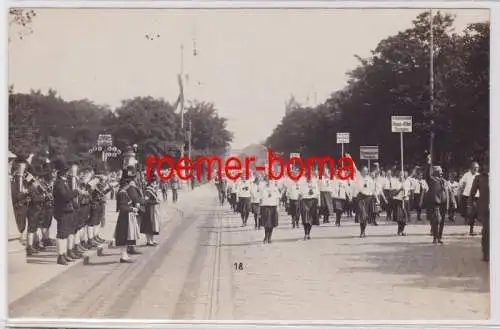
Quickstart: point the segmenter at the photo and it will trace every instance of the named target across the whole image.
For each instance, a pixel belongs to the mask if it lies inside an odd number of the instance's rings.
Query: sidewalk
[[[8,300],[9,304],[25,295],[34,289],[62,273],[72,266],[81,262],[83,262],[83,258],[71,263],[67,266],[60,266],[56,264],[56,252],[55,247],[51,247],[47,250],[27,259],[24,251],[24,247],[19,240],[9,241],[8,250],[8,288],[9,286]],[[116,205],[116,200],[108,200],[106,207],[106,227],[100,230],[100,234],[106,241],[112,241],[117,218]],[[171,198],[171,193],[167,202],[164,201],[160,206],[161,224],[163,225],[181,213],[177,204],[173,204]],[[50,230],[50,237],[55,239],[56,231],[56,223],[54,220]],[[179,190],[179,201],[182,201],[184,196],[192,191]],[[85,253],[91,258],[96,256],[98,250],[94,249]],[[105,243],[102,248],[105,250],[109,247]],[[145,241],[140,241],[139,245],[145,244]]]

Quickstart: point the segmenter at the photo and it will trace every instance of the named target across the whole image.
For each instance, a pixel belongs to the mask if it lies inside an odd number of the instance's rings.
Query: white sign
[[[348,144],[350,141],[350,134],[348,133],[337,133],[337,144]]]
[[[113,141],[112,136],[111,134],[99,134],[98,136],[97,145],[100,146],[105,147],[109,147],[113,145]]]
[[[379,151],[378,146],[361,146],[360,149],[360,159],[363,160],[378,160],[379,158]]]
[[[392,132],[405,133],[411,133],[412,131],[412,117],[410,116],[393,116],[391,117],[392,125]]]
[[[290,159],[295,158],[300,158],[300,153],[290,153]]]

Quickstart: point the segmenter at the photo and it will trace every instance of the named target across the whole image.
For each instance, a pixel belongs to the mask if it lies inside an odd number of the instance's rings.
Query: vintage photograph
[[[490,319],[489,229],[490,15],[489,9],[416,8],[236,9],[9,8],[9,96],[8,290],[9,318],[74,319],[252,320],[483,320]]]

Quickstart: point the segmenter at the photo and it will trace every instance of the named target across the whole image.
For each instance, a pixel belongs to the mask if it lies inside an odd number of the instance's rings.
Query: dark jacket
[[[478,209],[477,207],[479,217],[482,218],[489,215],[489,175],[482,173],[475,177],[471,189],[470,196],[475,196],[478,190],[479,192]]]
[[[54,206],[54,213],[55,215],[74,211],[73,203],[73,199],[77,196],[77,192],[72,190],[70,186],[68,181],[66,181],[61,178],[57,178],[54,184],[53,192]]]
[[[449,196],[451,192],[447,183],[444,178],[440,177],[433,176],[433,171],[432,167],[428,165],[424,172],[424,178],[428,185],[429,189],[426,194],[427,204],[429,206],[433,206],[440,205],[448,207],[450,200]]]

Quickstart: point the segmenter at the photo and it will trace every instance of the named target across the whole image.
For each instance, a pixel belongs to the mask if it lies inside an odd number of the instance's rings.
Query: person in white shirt
[[[449,175],[449,179],[448,181],[450,185],[453,195],[455,201],[454,205],[455,204],[458,204],[459,200],[459,183],[457,177],[457,173],[452,171]],[[455,214],[458,209],[456,209],[458,208],[453,206],[453,203],[450,203],[450,206],[448,216],[450,222],[454,222],[455,220]]]
[[[412,182],[413,186],[413,209],[415,209],[417,214],[417,221],[422,221],[421,215],[423,207],[423,203],[425,195],[429,189],[426,181],[423,177],[422,169],[416,169],[416,175]]]
[[[387,170],[386,177],[382,189],[383,187],[383,192],[385,196],[385,200],[387,200],[386,210],[387,216],[387,220],[390,221],[395,221],[395,219],[393,215],[395,210],[395,205],[393,201],[393,197],[395,193],[395,189],[394,186],[398,184],[397,183],[398,179],[392,175],[392,170]]]
[[[253,213],[254,217],[255,225],[255,229],[260,229],[259,217],[260,215],[260,204],[261,194],[262,184],[259,176],[255,176],[255,178],[252,184],[250,189],[251,201],[251,212]]]
[[[232,179],[228,179],[227,188],[227,193],[228,201],[230,205],[231,209],[233,209],[234,212],[237,212],[237,189],[236,182]]]
[[[317,215],[317,206],[320,193],[318,185],[314,178],[306,178],[304,182],[300,184],[299,196],[301,201],[300,202],[300,206],[302,222],[304,229],[304,240],[310,240],[310,234],[312,225],[318,225],[319,223]]]
[[[381,210],[381,199],[386,203],[385,196],[383,192],[383,184],[386,180],[380,179],[381,175],[379,167],[375,167],[374,171],[372,171],[371,176],[375,185],[374,190],[374,195],[372,198],[372,203],[369,221],[373,226],[378,226],[377,218],[380,214]]]
[[[292,217],[292,228],[299,228],[300,209],[299,205],[300,205],[299,199],[300,189],[300,184],[301,184],[300,180],[295,181],[290,179],[287,183],[286,190],[286,195],[288,202],[287,210],[288,214]]]
[[[278,226],[278,213],[277,209],[281,195],[278,189],[275,184],[271,183],[266,176],[265,182],[261,189],[260,204],[260,208],[261,224],[265,230],[265,237],[262,243],[271,243],[271,239],[274,228]]]
[[[372,198],[376,193],[375,188],[375,184],[368,172],[368,168],[365,166],[359,171],[354,163],[355,174],[354,181],[354,194],[356,197],[357,206],[356,209],[360,226],[360,238],[366,237],[366,228],[368,220],[369,220],[372,203]]]
[[[251,203],[251,183],[246,177],[242,176],[239,182],[237,191],[238,201],[238,210],[240,213],[242,221],[242,227],[247,225],[247,221],[250,213]]]
[[[341,224],[341,217],[343,213],[346,209],[347,205],[351,198],[351,189],[348,181],[338,178],[340,177],[335,177],[332,183],[331,189],[332,193],[331,194],[332,196],[333,210],[336,216],[335,225],[339,227]],[[343,175],[347,176],[349,174],[345,171]]]
[[[479,173],[479,165],[477,162],[473,162],[469,171],[463,175],[459,182],[459,189],[461,192],[462,202],[465,206],[465,213],[470,229],[469,233],[471,236],[475,235],[474,231],[474,227],[477,216],[477,203],[479,196],[479,191],[477,191],[476,195],[472,196],[471,197],[470,193],[474,179]]]
[[[394,209],[395,211],[394,216],[398,225],[397,235],[406,236],[404,230],[407,223],[407,211],[408,203],[404,201],[408,200],[411,188],[409,180],[405,179],[405,172],[401,171],[399,174],[399,178],[396,182],[395,180],[393,188],[395,192],[393,199],[394,201]]]
[[[319,180],[320,198],[320,202],[319,215],[323,217],[323,223],[329,223],[329,216],[333,214],[333,210],[332,187],[333,181],[330,177],[330,174],[326,168],[323,176]]]

